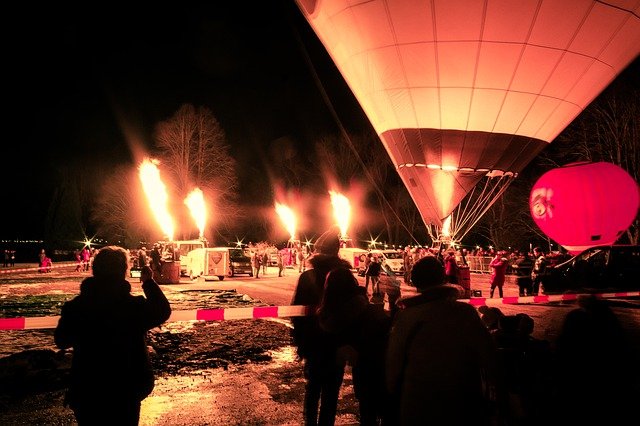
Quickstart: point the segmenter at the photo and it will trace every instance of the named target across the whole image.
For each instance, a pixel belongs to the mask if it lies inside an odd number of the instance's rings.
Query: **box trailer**
[[[191,279],[195,279],[201,277],[206,280],[212,280],[216,278],[221,281],[229,272],[229,250],[226,248],[198,248],[189,252],[187,256],[187,274]]]
[[[349,262],[352,270],[357,270],[363,267],[368,251],[364,249],[358,248],[340,248],[338,253],[339,257]]]

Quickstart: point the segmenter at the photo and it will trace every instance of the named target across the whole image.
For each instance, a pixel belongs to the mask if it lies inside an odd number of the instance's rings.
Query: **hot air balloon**
[[[455,211],[451,232],[461,239],[519,172],[579,114],[640,52],[640,3],[620,0],[487,0],[481,1],[459,0],[297,0],[298,6],[333,60],[377,132],[427,226],[439,226]]]
[[[637,215],[640,199],[637,182],[623,169],[613,164],[605,162],[572,164],[551,170],[541,176],[532,188],[529,202],[531,214],[538,227],[548,236],[564,247],[573,255],[593,246],[614,244],[633,222]]]

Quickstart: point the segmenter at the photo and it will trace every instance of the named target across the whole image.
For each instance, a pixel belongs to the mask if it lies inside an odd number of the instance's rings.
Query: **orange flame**
[[[139,176],[150,207],[163,233],[170,241],[173,240],[174,228],[173,220],[167,209],[168,199],[168,194],[165,186],[160,177],[160,173],[157,167],[158,161],[154,159],[145,159],[139,167]]]
[[[348,198],[340,193],[333,191],[329,191],[331,198],[331,202],[333,207],[333,211],[334,217],[340,229],[342,239],[345,238],[349,235],[347,233],[351,218],[351,206]]]
[[[451,223],[452,217],[450,214],[443,222],[442,231],[442,235],[447,237],[452,235],[451,234]]]
[[[193,218],[199,230],[199,236],[201,240],[204,236],[204,232],[206,221],[207,214],[206,209],[203,192],[198,188],[193,189],[185,199],[184,202],[188,207]]]
[[[297,223],[297,219],[294,212],[287,206],[276,202],[275,205],[275,209],[279,216],[283,224],[289,233],[290,235],[290,240],[294,240]]]

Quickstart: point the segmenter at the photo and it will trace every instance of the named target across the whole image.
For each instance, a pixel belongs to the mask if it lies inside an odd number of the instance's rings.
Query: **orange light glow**
[[[139,176],[150,207],[163,233],[169,240],[173,240],[174,228],[174,222],[167,208],[168,202],[168,195],[166,187],[160,177],[160,173],[157,165],[160,163],[154,159],[145,159],[139,167]]]
[[[279,216],[283,224],[289,233],[290,235],[290,241],[295,239],[295,235],[297,224],[297,219],[295,214],[292,209],[285,205],[275,202],[275,209]]]
[[[451,224],[452,216],[450,215],[444,220],[442,228],[442,232],[441,232],[443,236],[447,237],[451,236]]]
[[[351,206],[348,198],[342,194],[334,191],[329,191],[331,198],[331,202],[333,207],[333,211],[334,217],[340,229],[342,239],[343,238],[347,238],[348,234],[347,232],[350,224],[351,216]]]
[[[204,231],[206,222],[207,214],[204,198],[203,192],[198,188],[196,188],[190,192],[184,201],[184,202],[188,207],[193,218],[199,230],[199,236],[201,239],[204,238]]]
[[[432,178],[433,192],[436,196],[436,200],[435,204],[437,208],[438,216],[441,217],[448,216],[453,209],[451,205],[456,183],[455,176],[450,172],[442,172],[438,173],[435,173]]]

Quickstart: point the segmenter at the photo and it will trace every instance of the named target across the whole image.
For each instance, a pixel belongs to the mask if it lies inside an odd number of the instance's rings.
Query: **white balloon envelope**
[[[440,226],[484,176],[515,176],[582,111],[640,52],[640,2],[619,0],[604,1],[582,0],[317,0],[297,0],[300,9],[334,61],[379,135],[398,172],[417,206],[425,223]]]

